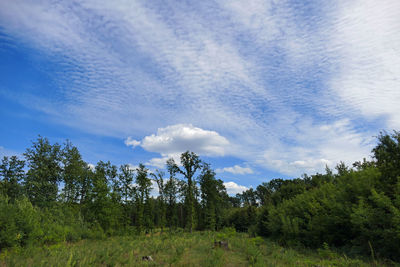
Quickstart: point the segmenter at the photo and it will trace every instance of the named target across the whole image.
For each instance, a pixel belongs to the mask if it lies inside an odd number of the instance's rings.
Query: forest
[[[372,150],[371,160],[362,159],[349,166],[340,161],[333,170],[327,167],[324,173],[306,174],[294,179],[273,179],[234,196],[229,196],[222,180],[218,179],[213,169],[196,154],[188,151],[181,154],[179,163],[170,158],[166,164],[166,172],[159,170],[150,171],[143,163],[136,167],[126,164],[117,167],[110,162],[99,161],[94,168],[84,161],[78,149],[69,140],[61,145],[57,143],[51,144],[47,138],[39,136],[24,153],[22,159],[15,156],[3,157],[0,166],[0,252],[12,248],[22,248],[33,245],[45,245],[84,240],[100,240],[108,237],[134,235],[145,235],[155,231],[164,232],[183,231],[187,233],[234,230],[247,233],[251,236],[265,238],[283,246],[317,249],[327,247],[345,251],[347,255],[361,255],[400,262],[400,132],[381,132],[377,138],[377,144]],[[152,185],[157,185],[158,195],[151,194]]]

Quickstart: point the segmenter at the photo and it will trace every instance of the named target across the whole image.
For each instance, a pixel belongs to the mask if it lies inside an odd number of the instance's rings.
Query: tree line
[[[166,173],[160,170],[151,171],[142,164],[135,168],[127,164],[118,167],[108,162],[99,161],[93,169],[84,161],[78,149],[67,140],[63,145],[49,143],[47,138],[39,137],[24,154],[24,161],[15,156],[2,158],[0,169],[0,248],[40,242],[47,243],[78,240],[82,238],[99,238],[109,235],[150,233],[157,227],[161,231],[185,229],[190,232],[194,230],[219,230],[225,227],[234,227],[238,231],[246,231],[253,235],[259,235],[271,238],[284,245],[314,247],[329,246],[344,250],[348,254],[366,254],[400,260],[400,132],[390,134],[383,132],[377,137],[377,144],[372,151],[372,160],[359,161],[348,167],[341,161],[333,170],[326,167],[325,174],[304,175],[294,179],[273,179],[234,196],[229,196],[223,183],[208,164],[204,162],[194,153],[188,151],[182,154],[178,163],[171,159],[167,161]],[[150,194],[153,184],[157,184],[159,194],[155,196]]]

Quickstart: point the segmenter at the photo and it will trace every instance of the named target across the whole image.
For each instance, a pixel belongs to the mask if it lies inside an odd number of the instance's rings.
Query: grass
[[[380,262],[373,259],[369,262],[364,260],[351,258],[335,253],[326,247],[317,251],[307,250],[298,250],[282,247],[273,242],[259,237],[251,238],[246,234],[238,233],[223,233],[203,232],[187,233],[179,232],[172,234],[168,233],[143,236],[135,236],[113,237],[103,240],[85,240],[75,243],[60,243],[55,245],[39,247],[16,248],[4,251],[0,255],[0,266],[140,266],[394,266],[394,264]],[[229,241],[229,249],[213,248],[214,240],[222,239]],[[141,257],[151,255],[153,262],[143,261]]]

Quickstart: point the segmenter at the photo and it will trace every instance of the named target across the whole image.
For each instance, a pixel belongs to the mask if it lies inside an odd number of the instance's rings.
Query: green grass
[[[360,259],[349,258],[344,255],[340,255],[326,248],[317,251],[307,250],[298,250],[282,247],[271,241],[260,238],[250,238],[247,234],[229,233],[196,232],[191,234],[179,232],[172,234],[167,233],[142,236],[113,237],[103,240],[85,240],[75,243],[61,243],[50,246],[20,248],[3,251],[0,255],[0,266],[139,266],[392,266],[388,263],[372,261],[364,261]],[[229,241],[229,251],[221,248],[213,248],[214,239],[220,240],[221,238]],[[154,260],[153,262],[142,262],[142,256],[151,255]]]

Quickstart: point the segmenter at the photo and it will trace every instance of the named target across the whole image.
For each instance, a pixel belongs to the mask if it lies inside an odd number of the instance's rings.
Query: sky
[[[133,1],[56,1],[0,0],[0,156],[21,155],[39,135],[49,138],[51,142],[63,143],[67,138],[79,148],[85,161],[91,164],[108,160],[117,165],[127,163],[135,166],[142,162],[151,169],[164,169],[165,160],[171,157],[179,160],[180,153],[189,150],[195,152],[214,169],[231,195],[275,178],[293,178],[324,171],[326,165],[332,168],[341,161],[349,165],[364,158],[369,159],[379,131],[400,130],[400,0],[274,1]]]

